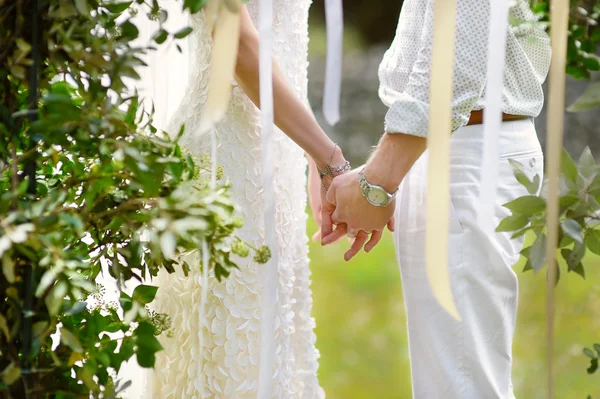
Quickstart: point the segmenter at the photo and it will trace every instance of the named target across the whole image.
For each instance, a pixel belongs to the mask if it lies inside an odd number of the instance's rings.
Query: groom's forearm
[[[380,141],[375,151],[369,160],[365,168],[365,177],[370,183],[382,186],[386,191],[391,192],[396,190],[406,175],[425,150],[427,145],[426,138],[419,137],[400,133],[386,133]]]

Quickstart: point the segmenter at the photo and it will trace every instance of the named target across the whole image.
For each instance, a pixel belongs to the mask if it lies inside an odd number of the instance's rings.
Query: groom
[[[457,24],[453,98],[452,102],[451,211],[449,238],[449,264],[451,284],[462,322],[456,321],[438,305],[428,284],[425,260],[425,231],[427,180],[427,155],[426,148],[429,108],[429,78],[432,50],[434,0],[404,0],[395,39],[379,67],[380,97],[389,108],[385,121],[385,133],[365,167],[339,176],[333,180],[322,208],[322,243],[327,246],[346,234],[355,240],[344,258],[349,261],[363,246],[367,253],[377,244],[386,225],[395,216],[394,239],[401,270],[408,322],[413,394],[416,399],[471,399],[514,398],[511,380],[511,348],[516,319],[517,297],[517,279],[511,267],[518,258],[522,241],[513,240],[507,233],[485,234],[475,222],[481,172],[482,114],[488,52],[502,49],[487,49],[490,0],[457,0]],[[539,114],[543,105],[542,85],[548,71],[551,51],[548,38],[542,28],[530,27],[511,27],[507,37],[502,109],[504,122],[499,133],[502,158],[498,183],[497,221],[507,214],[501,205],[527,193],[515,180],[508,162],[509,157],[519,159],[531,174],[541,174],[543,160],[532,119]],[[511,19],[521,21],[535,20],[526,0],[518,0],[511,10]]]

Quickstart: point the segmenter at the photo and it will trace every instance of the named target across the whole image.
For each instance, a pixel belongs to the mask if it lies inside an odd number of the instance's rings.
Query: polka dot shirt
[[[381,99],[389,108],[385,120],[385,133],[401,133],[426,137],[428,130],[429,108],[429,89],[434,21],[434,0],[404,0],[395,38],[385,55],[379,69],[380,86],[379,93]],[[535,18],[528,5],[527,0],[515,0],[510,10],[510,24],[507,38],[502,107],[504,113],[536,117],[541,111],[543,104],[542,84],[547,75],[551,57],[550,39],[540,26],[533,23]],[[456,49],[454,75],[454,91],[452,103],[453,131],[467,124],[471,111],[483,109],[486,84],[488,34],[490,14],[490,0],[457,0]]]

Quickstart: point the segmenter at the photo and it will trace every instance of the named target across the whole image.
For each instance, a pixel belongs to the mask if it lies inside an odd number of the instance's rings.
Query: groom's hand
[[[345,235],[355,239],[351,247],[345,254],[344,258],[347,262],[356,255],[364,245],[365,252],[370,252],[380,240],[386,225],[393,231],[393,223],[392,219],[395,206],[395,201],[384,207],[377,207],[370,204],[363,196],[358,181],[359,170],[354,170],[334,179],[327,193],[326,201],[322,205],[322,244],[327,245],[336,241]],[[333,225],[338,226],[333,231]],[[369,240],[369,233],[373,234]]]

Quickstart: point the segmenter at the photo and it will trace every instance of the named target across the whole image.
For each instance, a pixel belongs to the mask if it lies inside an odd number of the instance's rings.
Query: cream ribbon
[[[326,0],[325,4],[327,39],[326,67],[324,92],[323,101],[323,114],[326,121],[333,126],[340,120],[340,106],[341,84],[343,53],[343,17],[342,0]]]
[[[235,71],[239,41],[241,8],[241,2],[237,0],[211,0],[204,9],[207,33],[213,35],[210,66],[210,76],[207,93],[207,99],[200,120],[198,134],[204,134],[211,131],[211,188],[216,188],[217,152],[216,133],[214,129],[215,124],[221,120],[226,113],[229,103]],[[205,338],[202,324],[206,314],[206,307],[209,279],[210,256],[206,240],[201,241],[202,271],[200,278],[201,292],[201,299],[198,322],[199,328],[198,334],[200,350],[198,364],[200,371],[199,375],[203,377]],[[195,387],[200,390],[201,397],[204,397],[205,385],[202,379],[202,387]]]
[[[449,199],[450,185],[449,162],[451,127],[451,103],[453,91],[453,68],[448,65],[454,66],[456,19],[456,0],[436,0],[434,8],[434,20],[436,25],[433,36],[433,50],[431,63],[429,124],[428,145],[429,152],[426,239],[426,253],[427,273],[434,297],[455,319],[460,320],[451,289],[448,265]]]
[[[274,128],[273,81],[272,29],[273,13],[273,0],[261,0],[259,7],[259,32],[260,36],[259,57],[260,99],[262,122],[262,136],[263,197],[265,241],[271,250],[272,256],[270,260],[264,267],[264,283],[262,295],[260,338],[260,357],[258,391],[258,399],[272,399],[272,388],[274,357],[275,312],[278,292],[278,251],[276,231],[276,214],[274,194],[273,132]]]
[[[205,238],[203,238],[201,243],[202,265],[202,270],[200,278],[201,290],[201,298],[198,323],[199,353],[199,357],[198,362],[199,372],[198,376],[200,377],[201,385],[200,387],[195,386],[200,392],[200,398],[204,398],[205,389],[204,378],[204,351],[206,346],[203,323],[206,313],[206,307],[208,288],[209,258],[209,253],[207,243]]]
[[[204,106],[199,125],[199,133],[203,134],[209,131],[226,113],[229,103],[235,71],[239,41],[241,8],[240,0],[212,0],[204,9],[207,28],[208,32],[213,34],[210,71],[206,102]]]
[[[209,265],[210,258],[206,239],[202,239],[201,243],[202,265],[202,272],[200,278],[201,299],[198,322],[199,354],[199,358],[198,362],[199,368],[199,375],[201,378],[202,387],[195,387],[200,390],[201,395],[200,398],[204,398],[205,386],[203,382],[204,370],[204,350],[206,346],[203,325],[203,321],[206,316],[206,307],[208,295],[209,273],[210,263]],[[211,189],[216,189],[217,161],[217,142],[216,133],[213,128],[211,132],[211,181],[210,185]]]
[[[502,122],[502,93],[504,73],[506,40],[507,34],[509,6],[509,0],[490,1],[490,22],[489,26],[487,75],[483,131],[484,135],[482,172],[481,176],[478,218],[478,223],[487,234],[494,234],[495,229],[494,218],[500,157],[499,150],[499,133]]]
[[[567,43],[569,10],[569,0],[551,0],[551,40],[553,52],[549,76],[549,84],[547,120],[546,166],[548,182],[547,217],[547,238],[546,259],[548,263],[546,310],[547,321],[546,325],[547,335],[547,399],[554,399],[553,368],[554,328],[554,311],[556,271],[554,263],[558,240],[560,211],[559,210],[559,185],[560,167],[563,138],[563,129],[565,106],[565,78]]]

